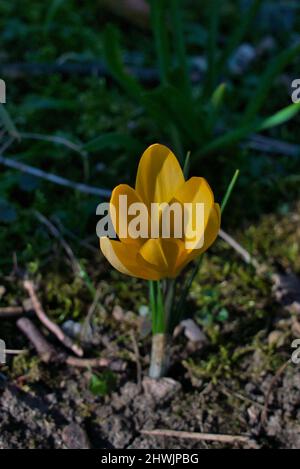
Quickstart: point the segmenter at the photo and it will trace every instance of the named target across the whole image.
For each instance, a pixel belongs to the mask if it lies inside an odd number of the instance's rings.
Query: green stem
[[[173,312],[174,308],[174,303],[175,289],[176,283],[175,279],[170,279],[168,280],[167,281],[167,285],[165,302],[164,306],[165,326],[165,330],[170,332],[172,317]]]
[[[151,312],[152,324],[152,330],[153,334],[155,334],[157,325],[156,324],[157,320],[156,315],[157,317],[156,310],[156,299],[155,286],[156,286],[154,281],[149,281],[149,295]]]

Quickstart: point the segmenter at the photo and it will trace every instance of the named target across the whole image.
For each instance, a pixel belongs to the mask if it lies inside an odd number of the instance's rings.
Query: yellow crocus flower
[[[179,163],[172,151],[164,145],[155,144],[147,148],[140,161],[137,174],[135,189],[127,185],[123,184],[116,187],[111,195],[110,206],[114,207],[117,216],[113,223],[119,239],[115,240],[104,237],[100,237],[100,246],[103,254],[113,267],[122,273],[147,280],[159,280],[165,278],[175,278],[186,265],[208,249],[214,242],[219,232],[221,216],[219,205],[214,202],[214,195],[206,180],[200,177],[193,177],[186,181]],[[157,204],[177,202],[183,206],[187,203],[192,209],[195,204],[203,204],[204,210],[204,220],[201,225],[203,230],[202,234],[204,242],[201,248],[187,248],[186,239],[189,235],[185,233],[182,238],[168,237],[151,238],[150,233],[148,238],[121,237],[119,224],[120,208],[119,203],[120,195],[127,195],[128,204],[139,202],[144,203],[148,210],[148,217],[151,218],[151,204]],[[194,211],[190,208],[190,217],[194,220]]]

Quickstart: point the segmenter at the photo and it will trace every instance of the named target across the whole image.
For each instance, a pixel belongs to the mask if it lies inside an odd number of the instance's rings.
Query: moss
[[[34,355],[33,357],[25,353],[14,357],[12,365],[12,378],[20,378],[26,375],[26,384],[29,384],[37,382],[42,378],[42,371],[40,365],[40,359]]]

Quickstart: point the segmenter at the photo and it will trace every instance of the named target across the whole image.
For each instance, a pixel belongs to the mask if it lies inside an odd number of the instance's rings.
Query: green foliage
[[[238,46],[246,40],[256,44],[261,30],[265,36],[270,33],[264,28],[252,27],[262,2],[258,0],[249,3],[249,10],[242,13],[237,2],[204,1],[201,11],[195,3],[178,0],[152,1],[152,34],[139,31],[133,27],[122,37],[123,23],[115,18],[115,26],[106,27],[108,17],[96,3],[89,0],[81,5],[71,0],[44,2],[37,0],[25,0],[21,2],[2,2],[0,6],[1,37],[4,51],[3,62],[61,63],[106,60],[113,77],[120,86],[113,86],[109,80],[95,76],[71,76],[49,75],[9,80],[8,104],[0,108],[0,118],[7,135],[16,139],[7,156],[76,181],[109,188],[120,182],[132,182],[141,151],[149,144],[158,141],[170,144],[183,162],[187,152],[186,174],[190,165],[193,173],[206,176],[216,191],[216,199],[220,200],[233,171],[238,167],[242,168],[238,194],[234,194],[230,213],[225,222],[239,225],[248,216],[258,215],[263,207],[268,209],[299,194],[299,163],[297,158],[270,157],[240,148],[240,143],[253,132],[266,132],[273,137],[297,143],[297,121],[284,125],[298,113],[299,105],[287,105],[288,92],[278,79],[284,70],[290,71],[299,54],[299,46],[294,45],[293,33],[272,33],[277,41],[269,66],[260,57],[246,75],[233,78],[228,67],[229,61]],[[90,256],[80,243],[95,230],[95,209],[99,201],[17,172],[1,167],[0,202],[0,244],[2,248],[0,259],[0,272],[10,272],[12,268],[12,253],[16,252],[19,264],[35,275],[42,271],[54,277],[45,280],[46,302],[53,318],[62,321],[69,317],[81,318],[86,312],[85,305],[77,297],[90,304],[102,268],[97,263],[93,274],[94,284],[90,283],[90,266],[96,264],[94,251]],[[34,218],[32,209],[38,210],[50,219],[58,220],[83,268],[80,278],[65,280],[71,269],[57,242]],[[132,309],[139,305],[144,294],[138,281],[124,278],[115,272],[110,276],[119,300]],[[145,86],[127,70],[128,61],[139,67],[159,68],[159,83],[156,87]],[[200,82],[190,84],[193,56],[206,55],[209,70]],[[299,253],[294,239],[281,262],[285,264]],[[220,321],[225,314],[217,300],[212,305],[213,317]],[[77,146],[79,152],[54,141],[54,137],[66,139]],[[40,134],[41,139],[30,139],[28,133]],[[58,279],[52,274],[55,269],[62,270]],[[98,249],[96,237],[90,242]],[[275,253],[279,248],[269,240]]]
[[[165,306],[163,300],[162,285],[160,281],[149,281],[149,298],[152,316],[152,329],[153,335],[161,333],[165,333],[168,328],[168,325],[166,315]]]
[[[89,387],[90,391],[96,396],[105,396],[111,393],[114,389],[117,381],[116,376],[111,370],[106,370],[101,373],[95,374],[93,374],[90,380]]]
[[[207,39],[207,57],[208,69],[204,83],[196,90],[191,88],[189,68],[183,31],[182,12],[178,0],[151,0],[152,28],[158,65],[160,73],[160,83],[155,90],[147,90],[127,73],[122,62],[122,54],[119,41],[120,34],[114,26],[107,27],[104,36],[104,49],[110,71],[125,91],[143,107],[160,129],[161,138],[169,138],[181,157],[188,150],[192,150],[191,164],[195,166],[196,160],[204,158],[212,153],[217,156],[217,152],[226,152],[226,148],[230,148],[246,138],[252,133],[273,128],[286,122],[297,114],[299,110],[298,104],[289,106],[268,117],[261,117],[260,113],[263,107],[270,107],[267,101],[275,79],[299,55],[300,45],[289,47],[272,60],[259,80],[254,95],[250,94],[246,102],[239,105],[246,110],[242,113],[233,109],[227,104],[224,118],[219,111],[224,99],[225,86],[224,79],[230,82],[227,65],[231,55],[244,38],[259,11],[262,1],[254,0],[226,39],[225,49],[221,51],[219,45],[219,34],[222,6],[218,0],[210,2],[209,13],[209,29]],[[234,89],[233,93],[238,94],[238,89]]]

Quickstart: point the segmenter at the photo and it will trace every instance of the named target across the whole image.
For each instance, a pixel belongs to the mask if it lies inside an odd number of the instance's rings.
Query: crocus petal
[[[218,235],[220,230],[221,220],[221,213],[219,204],[214,204],[213,208],[211,212],[205,232],[204,237],[204,244],[201,249],[189,250],[184,251],[180,257],[177,262],[176,269],[177,276],[183,268],[190,262],[209,249],[209,248],[215,241]]]
[[[149,266],[138,257],[138,245],[125,244],[119,241],[112,240],[107,237],[100,237],[100,247],[104,256],[105,256],[108,261],[115,269],[124,274],[135,277],[148,280],[157,280],[161,278],[160,274]]]
[[[136,181],[136,190],[138,194],[147,206],[149,209],[151,203],[167,203],[171,200],[178,187],[185,183],[183,173],[178,161],[172,151],[165,146],[160,144],[154,144],[147,149],[142,156],[139,164]]]
[[[196,248],[199,241],[203,237],[214,203],[214,195],[209,185],[205,179],[200,177],[192,177],[179,188],[174,195],[174,199],[179,202],[184,206],[184,215],[186,223],[184,235],[184,240],[189,241],[192,245],[194,242]],[[203,210],[204,220],[201,212],[197,218],[196,204],[203,204]]]
[[[149,239],[140,249],[139,253],[144,260],[154,268],[160,272],[162,277],[173,277],[178,257],[179,258],[183,248],[183,242],[173,239],[166,239],[160,238],[158,239]]]
[[[125,243],[136,244],[142,244],[145,240],[138,238],[133,239],[129,235],[128,229],[130,221],[135,217],[127,213],[128,209],[132,204],[136,203],[143,204],[143,203],[135,190],[131,187],[125,184],[118,185],[113,191],[110,202],[111,208],[111,215],[113,207],[115,212],[115,217],[111,216],[114,228],[120,240]],[[120,220],[123,225],[123,231],[125,227],[128,236],[124,237],[120,231]],[[149,227],[150,223],[149,218],[147,213],[143,220],[144,224]],[[126,196],[126,207],[122,207],[122,196]]]

